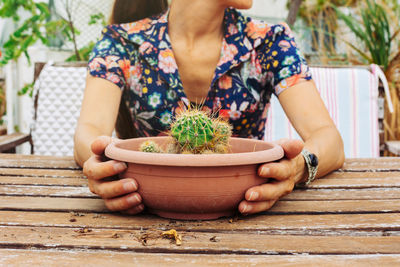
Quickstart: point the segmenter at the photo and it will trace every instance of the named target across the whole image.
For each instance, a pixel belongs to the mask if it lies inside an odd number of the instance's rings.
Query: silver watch
[[[318,168],[318,159],[316,155],[312,153],[305,149],[303,149],[301,153],[304,158],[305,162],[307,166],[308,172],[308,176],[307,180],[303,183],[298,184],[301,186],[307,186],[312,182],[315,180]]]

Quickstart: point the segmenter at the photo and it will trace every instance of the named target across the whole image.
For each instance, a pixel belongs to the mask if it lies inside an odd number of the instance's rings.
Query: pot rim
[[[280,159],[284,156],[284,152],[281,146],[274,143],[260,140],[232,137],[231,139],[235,142],[247,142],[253,146],[257,143],[269,143],[272,147],[269,149],[252,152],[233,153],[223,154],[181,154],[159,153],[151,153],[124,149],[117,146],[120,144],[131,142],[131,139],[121,140],[113,140],[113,142],[106,147],[105,154],[108,158],[129,163],[143,164],[148,165],[171,166],[203,167],[220,166],[224,166],[247,165],[264,163]],[[136,140],[152,140],[165,141],[170,137],[162,136],[155,137],[149,137],[133,138]]]

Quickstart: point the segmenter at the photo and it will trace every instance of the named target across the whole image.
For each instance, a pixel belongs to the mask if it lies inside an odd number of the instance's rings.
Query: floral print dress
[[[287,88],[311,78],[308,66],[299,51],[290,30],[286,24],[271,25],[242,15],[232,7],[225,10],[224,23],[224,36],[220,59],[216,69],[206,98],[203,102],[202,109],[228,118],[233,127],[233,136],[263,139],[270,98],[272,94],[278,95]],[[171,121],[179,110],[190,104],[184,91],[168,34],[168,11],[163,14],[131,23],[106,26],[103,31],[102,36],[92,52],[88,65],[89,72],[92,76],[103,78],[117,85],[123,92],[123,97],[130,111],[139,136],[152,136],[165,134]]]

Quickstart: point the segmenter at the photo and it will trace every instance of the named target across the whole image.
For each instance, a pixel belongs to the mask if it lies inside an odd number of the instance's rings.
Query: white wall
[[[242,10],[243,13],[250,16],[262,19],[269,22],[275,22],[273,23],[279,22],[285,20],[288,13],[286,6],[287,0],[253,0],[253,7],[249,10]]]

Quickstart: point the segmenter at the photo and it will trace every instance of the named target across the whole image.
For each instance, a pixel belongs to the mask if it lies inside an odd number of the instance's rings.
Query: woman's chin
[[[251,0],[229,0],[229,6],[230,6],[237,9],[250,9],[252,7],[253,3],[253,1]]]

